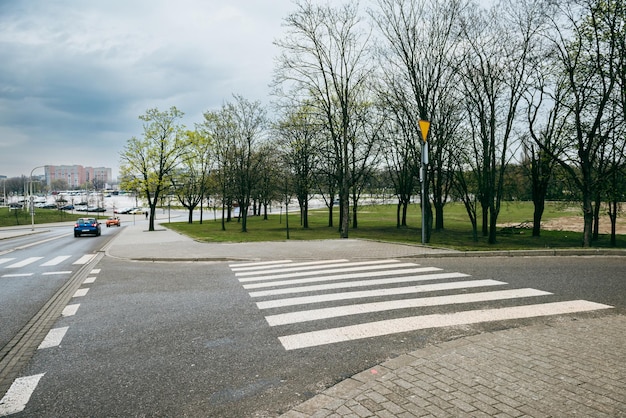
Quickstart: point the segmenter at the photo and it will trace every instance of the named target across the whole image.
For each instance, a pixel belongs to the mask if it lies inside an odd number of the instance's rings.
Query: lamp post
[[[46,166],[37,166],[31,170],[30,177],[29,176],[30,181],[29,188],[29,200],[31,216],[31,231],[34,231],[34,198],[32,192],[32,185],[33,181],[32,176],[33,178],[33,172],[37,169],[45,167]]]
[[[430,122],[425,120],[420,120],[418,121],[423,141],[421,151],[421,158],[422,156],[420,174],[421,186],[422,226],[422,244],[426,244],[426,230],[427,226],[426,215],[426,203],[428,199],[428,188],[426,176],[427,172],[427,167],[429,162],[428,155],[428,145],[427,138]]]

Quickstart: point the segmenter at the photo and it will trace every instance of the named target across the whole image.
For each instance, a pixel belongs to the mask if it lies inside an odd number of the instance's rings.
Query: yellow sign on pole
[[[428,131],[430,126],[430,122],[425,120],[421,120],[421,119],[418,121],[422,137],[423,141],[426,142],[427,140]]]

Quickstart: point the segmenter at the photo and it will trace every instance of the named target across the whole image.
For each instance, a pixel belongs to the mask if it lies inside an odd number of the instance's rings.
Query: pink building
[[[106,184],[110,184],[112,181],[112,172],[111,168],[101,167],[84,167],[80,165],[63,165],[59,166],[49,165],[45,165],[45,175],[46,183],[49,187],[52,182],[59,179],[64,180],[67,182],[70,188],[77,188],[88,182],[95,184],[99,188],[104,188]]]

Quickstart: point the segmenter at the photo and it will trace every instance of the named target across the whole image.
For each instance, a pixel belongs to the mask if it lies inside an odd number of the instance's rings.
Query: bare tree
[[[482,229],[491,244],[496,242],[496,226],[502,198],[505,169],[513,154],[511,147],[514,140],[514,129],[519,102],[524,94],[534,57],[534,44],[542,15],[536,6],[528,3],[526,8],[517,8],[512,0],[501,2],[487,13],[476,9],[467,15],[463,23],[464,43],[466,49],[460,70],[462,77],[462,92],[465,98],[474,159],[473,170],[478,188],[477,193],[482,209]]]
[[[556,62],[563,74],[567,94],[561,102],[570,111],[570,146],[558,162],[569,175],[581,192],[584,223],[582,246],[587,247],[592,245],[594,216],[600,202],[598,195],[604,174],[600,166],[605,166],[606,144],[616,126],[612,118],[611,108],[619,85],[620,51],[624,44],[624,14],[622,2],[615,0],[600,2],[589,0],[563,1],[548,14],[551,22],[551,31],[550,38],[553,42],[556,53]]]
[[[337,9],[327,6],[314,5],[309,1],[296,1],[296,10],[284,20],[287,32],[284,39],[275,42],[281,49],[275,74],[276,87],[288,91],[282,95],[292,97],[301,102],[307,101],[316,108],[323,120],[326,133],[331,143],[336,162],[341,212],[340,221],[340,237],[348,238],[349,217],[350,167],[349,145],[353,138],[353,117],[358,101],[358,94],[364,88],[368,75],[366,43],[369,36],[363,32],[357,4],[346,4]]]
[[[451,184],[450,170],[446,165],[451,159],[449,153],[452,149],[449,145],[459,127],[459,101],[453,88],[456,82],[455,50],[458,46],[458,27],[461,12],[467,5],[466,0],[378,0],[378,9],[370,13],[386,41],[378,50],[381,67],[385,69],[380,75],[384,83],[381,93],[397,103],[394,107],[403,113],[394,112],[407,121],[399,125],[413,132],[404,134],[405,138],[419,138],[419,119],[429,120],[431,124],[429,147],[430,160],[435,164],[430,165],[426,180],[432,187],[437,218],[436,229],[443,229],[443,211]],[[426,206],[427,226],[432,225],[432,212],[428,192],[421,200]],[[429,226],[426,236],[429,242],[430,232]],[[415,153],[420,147],[415,144]],[[414,156],[414,161],[421,161]]]
[[[302,225],[305,229],[309,227],[308,222],[308,205],[313,186],[314,172],[317,167],[320,157],[319,146],[321,126],[311,109],[306,105],[288,112],[276,126],[277,140],[285,166],[289,168],[294,177],[290,183],[294,189],[294,193],[299,203]]]

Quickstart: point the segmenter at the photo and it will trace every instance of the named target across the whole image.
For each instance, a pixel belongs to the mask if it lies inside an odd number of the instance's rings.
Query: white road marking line
[[[7,266],[6,268],[20,268],[35,262],[43,258],[44,257],[29,257],[21,261]]]
[[[261,297],[286,294],[335,289],[360,287],[364,287],[376,285],[383,285],[395,283],[405,283],[419,281],[436,280],[458,278],[468,277],[470,275],[454,272],[452,273],[444,273],[428,274],[417,276],[407,276],[373,280],[366,280],[350,282],[330,283],[319,285],[303,286],[292,288],[273,289],[253,292],[249,292],[250,297]]]
[[[0,265],[3,264],[7,263],[11,261],[15,260],[15,258],[2,258],[4,259],[0,259]]]
[[[43,349],[48,348],[55,347],[59,346],[69,327],[62,327],[60,328],[54,328],[50,330],[44,339],[40,344],[38,349]]]
[[[286,350],[292,350],[341,342],[412,331],[423,329],[464,325],[495,321],[556,315],[613,308],[610,306],[582,300],[569,301],[481,310],[465,311],[446,314],[439,314],[399,318],[349,326],[290,335],[278,337]]]
[[[23,411],[31,396],[38,384],[40,379],[44,376],[45,373],[18,378],[14,380],[11,386],[4,396],[0,401],[0,416],[8,416]]]
[[[420,268],[386,270],[377,272],[353,273],[336,275],[311,277],[302,279],[296,279],[258,283],[243,285],[243,289],[252,289],[290,285],[295,285],[309,283],[335,281],[356,278],[366,278],[388,276],[395,275],[441,271],[441,268],[431,267],[418,267]]]
[[[90,273],[91,274],[99,274],[101,270],[102,269],[92,269]]]
[[[395,288],[386,288],[362,291],[343,292],[337,293],[287,298],[257,302],[258,309],[266,309],[324,302],[362,298],[387,296],[417,293],[470,288],[505,285],[504,282],[487,279],[485,280],[478,280],[451,282],[410,286]]]
[[[259,266],[276,264],[293,262],[291,261],[293,260],[275,260],[273,261],[252,262],[242,263],[229,264],[230,269],[231,268],[245,267],[252,266]]]
[[[33,275],[33,273],[23,273],[17,274],[17,273],[15,274],[5,274],[0,277],[6,278],[15,277],[28,277]]]
[[[292,312],[267,316],[265,318],[270,326],[276,326],[353,315],[412,308],[438,306],[501,300],[551,295],[551,293],[534,289],[526,288],[524,289],[517,289],[475,293],[451,295],[432,297],[407,299],[359,304]]]
[[[84,288],[86,289],[78,289],[72,297],[81,297],[86,295],[89,290],[89,288]]]
[[[83,265],[88,263],[97,255],[93,254],[86,254],[72,264],[75,265]]]
[[[280,278],[293,276],[288,272],[304,272],[300,274],[308,275],[320,273],[332,273],[346,271],[356,271],[361,269],[352,270],[350,267],[366,266],[374,266],[373,269],[380,269],[385,268],[387,264],[396,263],[403,264],[407,266],[414,266],[417,264],[411,263],[400,263],[396,260],[381,260],[354,262],[343,262],[345,261],[336,262],[332,259],[331,264],[323,265],[314,265],[290,267],[259,271],[252,271],[235,273],[236,277],[250,276],[262,274],[261,276],[244,279],[239,279],[239,282],[255,280],[269,280],[269,277]],[[267,276],[265,275],[279,273],[279,275]],[[309,272],[314,269],[314,272]],[[338,268],[333,270],[331,268]]]
[[[97,277],[87,277],[83,282],[83,284],[91,284],[95,282],[96,278]]]
[[[80,304],[70,304],[65,307],[62,312],[62,316],[66,317],[68,316],[72,316],[76,314]]]
[[[43,275],[55,275],[70,274],[73,272],[71,271],[59,271],[55,272],[45,272],[41,274]]]
[[[350,261],[346,259],[337,259],[335,260],[323,260],[317,261],[301,262],[295,263],[290,261],[285,263],[273,264],[269,266],[267,265],[258,265],[246,267],[238,267],[230,266],[231,270],[235,272],[242,272],[263,270],[267,270],[268,268],[279,269],[290,267],[299,267],[315,265],[322,265],[336,263],[344,263]]]
[[[395,268],[414,267],[418,265],[414,263],[399,263],[394,260],[395,265],[385,265],[378,262],[375,264],[371,262],[364,262],[362,266],[354,267],[347,267],[347,264],[340,268],[325,270],[318,268],[313,271],[306,271],[272,275],[268,276],[260,276],[256,277],[240,278],[238,282],[265,281],[301,277],[312,276],[320,274],[325,274],[344,273],[358,271],[362,271],[379,270],[387,268]]]
[[[71,257],[72,256],[58,256],[48,261],[47,262],[40,265],[41,267],[48,266],[53,266],[57,265]]]

